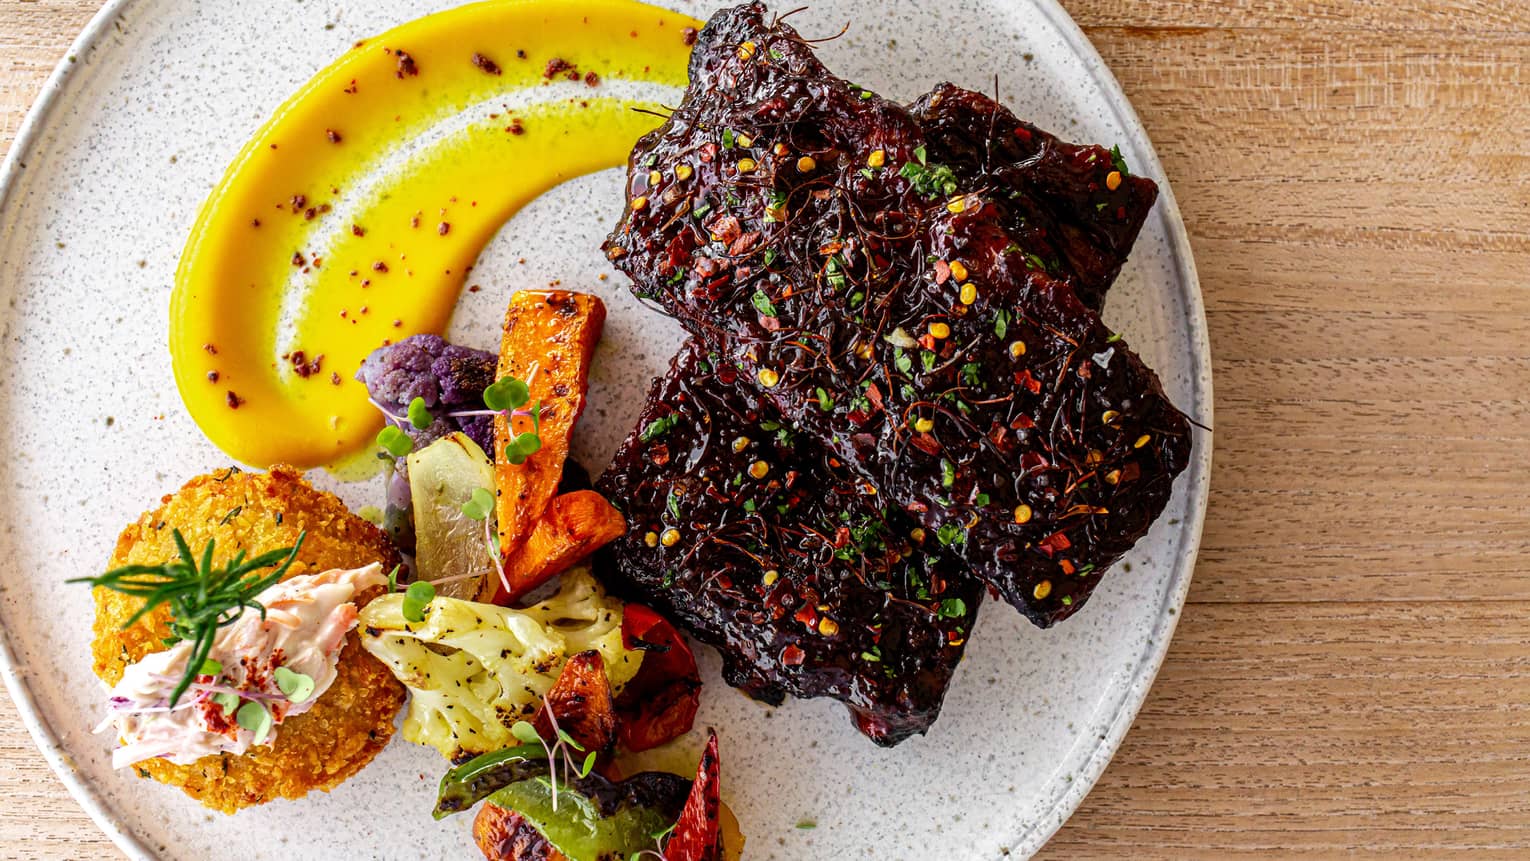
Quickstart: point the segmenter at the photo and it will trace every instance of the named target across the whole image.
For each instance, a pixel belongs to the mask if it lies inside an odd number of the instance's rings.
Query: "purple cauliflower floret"
[[[491,415],[449,416],[449,412],[484,410],[483,391],[496,380],[497,357],[491,353],[451,344],[436,334],[418,334],[373,351],[363,362],[356,378],[366,386],[372,400],[393,415],[404,416],[414,398],[421,397],[435,420],[423,430],[416,429],[406,421],[400,424],[413,441],[417,450],[459,429],[488,453],[493,449],[493,424]]]

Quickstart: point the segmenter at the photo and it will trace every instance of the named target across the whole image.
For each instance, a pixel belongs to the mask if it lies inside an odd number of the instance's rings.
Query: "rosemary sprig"
[[[281,579],[295,560],[307,533],[301,532],[294,547],[273,550],[248,559],[242,549],[220,567],[214,567],[215,539],[209,539],[198,561],[178,529],[172,532],[180,558],[158,565],[127,565],[94,577],[74,578],[66,582],[88,584],[143,598],[145,603],[122,626],[125,630],[161,604],[171,609],[170,636],[164,642],[167,647],[181,641],[192,642],[192,654],[187,663],[185,673],[172,692],[169,703],[172,708],[202,670],[210,652],[218,629],[237,620],[247,608],[257,610],[264,620],[267,609],[254,598]],[[254,573],[273,566],[276,570],[262,576]]]

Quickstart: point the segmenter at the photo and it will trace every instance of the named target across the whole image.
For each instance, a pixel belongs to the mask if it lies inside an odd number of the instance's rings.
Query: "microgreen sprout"
[[[474,488],[470,498],[467,502],[463,503],[460,509],[463,515],[474,521],[483,521],[493,512],[495,501],[494,495],[485,488]]]
[[[316,684],[313,678],[305,674],[294,671],[285,666],[277,666],[273,672],[273,677],[278,687],[289,700],[294,703],[300,703],[308,699],[314,692]]]
[[[266,609],[255,598],[282,579],[294,561],[307,533],[300,533],[294,547],[278,549],[248,559],[242,549],[220,567],[214,567],[215,541],[209,538],[199,559],[193,555],[180,530],[171,530],[179,558],[159,565],[128,565],[95,577],[73,578],[67,582],[87,583],[144,599],[143,605],[120,626],[126,630],[159,606],[167,604],[170,610],[168,646],[185,640],[191,643],[191,653],[184,673],[168,700],[172,709],[208,663],[217,630],[239,619],[247,608],[256,610],[264,620]],[[276,569],[264,575],[254,573],[267,568]]]
[[[517,410],[526,405],[530,399],[529,385],[524,381],[511,377],[503,377],[484,390],[483,399],[485,406],[490,410],[497,412]]]
[[[484,525],[484,540],[500,581],[506,592],[512,591],[504,569],[498,535],[494,527],[494,521],[491,517],[495,509],[495,498],[492,492],[483,488],[475,488],[469,500],[460,507],[463,515],[474,521],[481,521]]]
[[[435,597],[435,588],[430,582],[418,581],[409,585],[405,593],[401,610],[402,614],[407,621],[417,623],[424,621],[424,612],[426,608]]]
[[[236,715],[236,721],[241,727],[254,733],[254,744],[263,744],[269,735],[273,722],[270,712],[263,704],[250,700],[240,706]]]
[[[398,577],[402,566],[396,564],[390,572],[388,576],[388,593],[396,592],[398,588]]]
[[[389,424],[380,431],[376,439],[377,444],[395,458],[407,456],[413,449],[413,440],[401,429],[395,425]]]
[[[558,767],[561,762],[564,769],[564,782],[569,783],[569,772],[576,772],[580,778],[588,777],[596,764],[598,751],[588,750],[558,725],[556,715],[544,695],[541,713],[546,716],[551,726],[555,740],[551,744],[538,732],[533,724],[524,720],[515,722],[510,728],[512,736],[524,744],[541,744],[548,757],[553,811],[557,812],[559,795],[558,784]],[[585,754],[582,760],[576,763],[570,750]]]
[[[434,419],[427,406],[423,397],[416,396],[409,404],[407,415],[409,423],[417,430],[423,430],[427,428],[433,423]]]
[[[231,715],[237,712],[241,700],[237,694],[229,691],[223,691],[213,694],[211,699],[215,704],[219,706],[225,715]]]

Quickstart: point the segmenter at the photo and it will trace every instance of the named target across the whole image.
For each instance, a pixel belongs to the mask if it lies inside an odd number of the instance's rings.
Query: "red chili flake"
[[[877,383],[873,382],[870,386],[868,386],[865,393],[868,401],[879,411],[885,411],[883,396]]]
[[[506,129],[510,134],[518,136],[524,134],[524,127],[521,120],[518,118],[514,118]]]
[[[1013,421],[1010,426],[1014,429],[1024,430],[1035,429],[1035,421],[1027,415],[1022,414]]]
[[[1129,462],[1121,468],[1118,483],[1125,483],[1136,479],[1140,477],[1141,471],[1140,466],[1135,462]]]
[[[836,531],[835,537],[832,546],[836,549],[842,549],[850,544],[851,536],[849,526],[840,526]]]
[[[794,620],[809,627],[813,627],[816,623],[816,612],[812,606],[805,604],[793,615]]]
[[[400,79],[407,77],[417,76],[419,73],[418,65],[412,56],[402,49],[396,50],[397,62],[396,77]]]
[[[911,444],[925,453],[933,456],[938,455],[942,452],[942,448],[940,444],[934,437],[926,433],[924,434],[916,434],[911,439]]]
[[[330,380],[332,385],[341,385],[342,379],[338,372],[332,372]]]
[[[305,266],[307,262],[304,256],[301,252],[294,252],[294,253],[291,259],[291,264],[295,267],[301,267]]]
[[[1028,369],[1014,373],[1014,380],[1016,385],[1022,386],[1033,394],[1039,394],[1041,390],[1041,382],[1034,377]]]
[[[449,223],[443,221],[437,227],[438,235],[444,236],[448,234],[451,228]]]
[[[305,195],[301,194],[297,194],[291,197],[290,203],[292,211],[296,212],[306,208],[307,199]]]
[[[599,86],[600,82],[600,77],[593,71],[589,71],[584,77],[584,83],[591,88]]]
[[[389,271],[387,264],[381,260],[373,264],[372,268],[373,270],[381,273],[385,273]]]
[[[580,75],[577,69],[572,69],[566,74],[566,78],[570,81],[576,81],[580,80]],[[580,102],[581,107],[587,106],[587,102]]]
[[[304,219],[311,221],[316,216],[317,212],[316,208],[311,207],[304,210]]]
[[[670,460],[670,453],[667,445],[661,443],[649,446],[649,456],[651,461],[657,466],[666,466]]]
[[[217,370],[212,370],[207,373],[207,379],[211,382],[216,383],[220,378],[220,374]]]
[[[1063,559],[1059,561],[1059,566],[1063,573],[1071,575],[1076,570],[1071,560]]]
[[[352,79],[349,84],[344,90],[344,94],[356,94],[358,90],[357,80]]]
[[[741,235],[731,242],[729,246],[729,254],[736,257],[744,256],[757,246],[761,238],[761,233],[757,231],[750,231]],[[740,269],[740,277],[747,277],[748,273]]]
[[[949,264],[943,260],[938,260],[934,263],[935,283],[938,285],[944,284],[951,276],[951,270]]]
[[[237,409],[245,402],[234,391],[230,390],[226,392],[226,403],[230,409]]]
[[[293,367],[294,372],[300,377],[305,379],[320,372],[321,366],[324,356],[322,355],[315,357],[311,362],[307,359],[305,351],[300,350],[290,353],[289,360]]]
[[[212,355],[217,355],[218,351],[215,345],[211,343],[206,343],[203,347],[205,351]]]
[[[1057,553],[1071,548],[1071,542],[1063,531],[1058,531],[1046,537],[1037,544],[1038,548],[1050,558]]]
[[[794,644],[786,646],[782,651],[780,658],[783,666],[800,666],[805,660],[805,652],[799,647]]]
[[[543,72],[543,78],[550,79],[561,73],[574,68],[574,66],[563,59],[558,57],[554,57],[547,62]]]
[[[1021,456],[1020,465],[1023,471],[1030,472],[1044,467],[1048,465],[1048,461],[1038,452],[1033,450],[1024,452]]]
[[[1013,133],[1014,137],[1023,141],[1030,141],[1032,138],[1032,133],[1027,129],[1023,127],[1017,127]]]
[[[351,227],[351,231],[355,237],[361,237],[365,235],[365,229],[359,225],[353,224]]]
[[[502,74],[500,67],[494,61],[480,53],[475,53],[471,56],[471,61],[474,67],[487,74],[498,76]]]
[[[687,46],[692,46],[697,42],[698,36],[698,30],[693,27],[685,27],[682,31],[682,42]]]
[[[335,144],[341,143],[342,137],[340,133],[333,129],[326,129],[326,137],[330,143]]]

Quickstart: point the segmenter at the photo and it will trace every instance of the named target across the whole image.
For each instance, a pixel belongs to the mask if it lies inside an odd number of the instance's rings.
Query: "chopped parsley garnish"
[[[949,598],[943,600],[938,607],[938,613],[941,617],[948,618],[958,618],[962,616],[966,613],[966,606],[964,600],[959,598]]]
[[[679,424],[681,418],[679,412],[672,412],[650,422],[645,426],[640,435],[640,440],[644,442],[650,442],[665,435]]]
[[[1115,170],[1119,171],[1122,177],[1130,176],[1130,172],[1126,163],[1119,149],[1119,145],[1114,145],[1110,151],[1112,164]]]
[[[776,317],[778,314],[777,310],[767,294],[760,288],[757,287],[751,298],[751,303],[757,312],[766,317]]]
[[[899,171],[899,176],[909,180],[915,191],[924,197],[951,196],[956,193],[958,186],[954,173],[947,165],[927,165],[922,162],[908,162],[903,164]],[[916,155],[922,154],[916,150]]]

